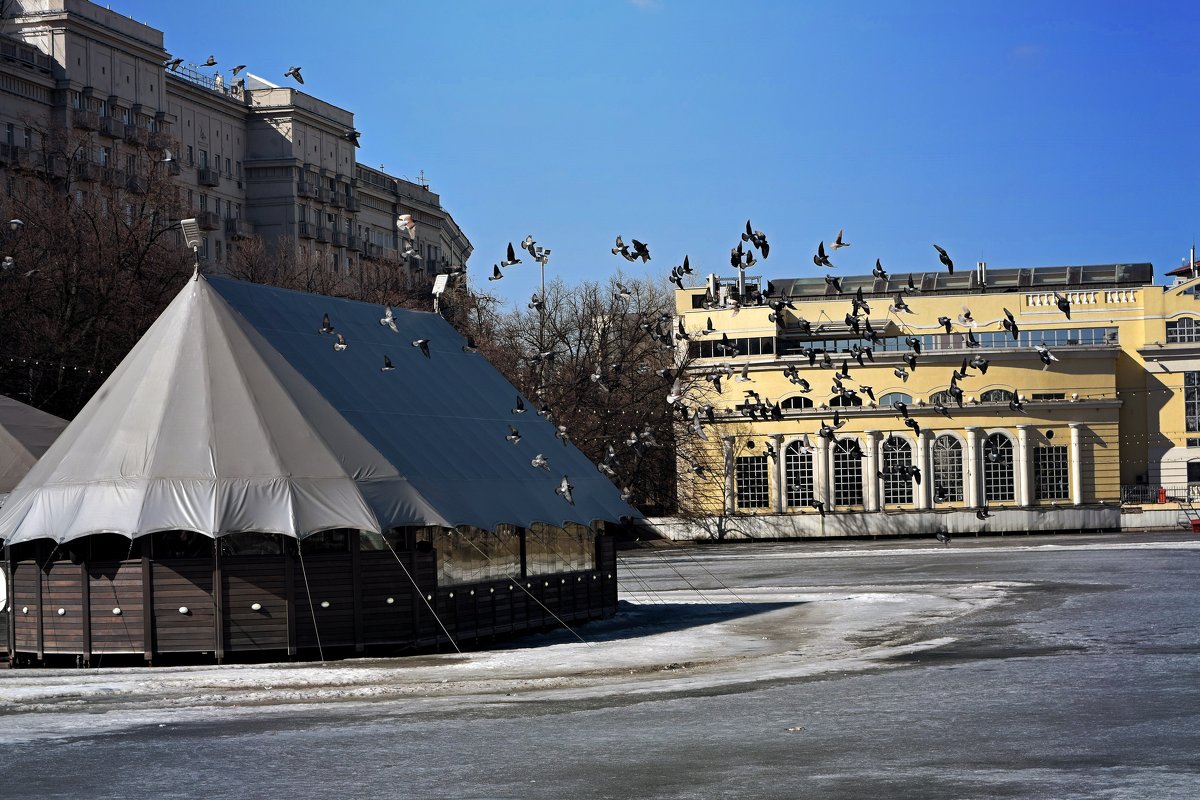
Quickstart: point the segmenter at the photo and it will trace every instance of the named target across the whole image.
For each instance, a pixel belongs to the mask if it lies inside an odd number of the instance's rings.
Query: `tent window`
[[[279,534],[251,532],[225,534],[219,538],[222,556],[257,556],[280,555],[284,554],[284,537]]]
[[[301,540],[302,554],[306,556],[326,554],[335,554],[348,553],[350,548],[351,529],[332,529],[311,534]]]
[[[462,526],[456,529],[438,529],[432,542],[437,554],[438,586],[444,586],[468,584],[502,580],[520,574],[520,539],[514,530],[499,530],[495,533],[468,526]]]
[[[574,524],[567,529],[541,525],[533,525],[526,532],[526,569],[528,575],[541,575],[575,571],[587,571],[595,568],[594,537],[590,529]]]

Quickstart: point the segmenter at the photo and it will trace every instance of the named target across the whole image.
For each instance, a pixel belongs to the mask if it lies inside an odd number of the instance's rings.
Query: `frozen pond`
[[[98,670],[17,670],[0,672],[0,739],[5,745],[1,784],[34,798],[256,796],[324,797],[332,791],[356,796],[761,798],[830,797],[1200,797],[1200,600],[1200,541],[1195,536],[1115,536],[957,540],[947,548],[933,542],[753,544],[622,552],[622,614],[577,630],[531,637],[519,649],[329,664]]]

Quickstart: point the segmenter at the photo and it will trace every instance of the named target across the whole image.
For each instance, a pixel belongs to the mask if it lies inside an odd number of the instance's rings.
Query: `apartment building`
[[[217,271],[234,258],[240,243],[256,235],[270,248],[295,247],[335,271],[354,270],[366,259],[392,262],[411,276],[448,271],[465,265],[473,247],[429,185],[397,177],[356,162],[354,114],[290,86],[280,86],[246,71],[237,77],[185,62],[168,70],[163,32],[85,0],[19,0],[0,30],[0,178],[22,169],[72,170],[77,180],[117,182],[136,192],[146,161],[161,162],[167,152],[185,204],[197,218],[205,235],[201,254],[208,268]],[[45,163],[39,138],[47,131],[69,132],[83,143],[69,164]],[[417,224],[411,235],[396,225],[399,215],[410,214]]]

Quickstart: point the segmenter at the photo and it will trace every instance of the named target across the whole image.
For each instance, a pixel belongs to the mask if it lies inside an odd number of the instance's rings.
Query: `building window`
[[[33,144],[33,132],[31,128],[27,127],[25,129],[24,127],[23,142],[24,147],[28,148],[32,148]]]
[[[1013,447],[1011,439],[1003,433],[996,433],[987,437],[984,448],[983,461],[984,493],[986,502],[1013,501],[1015,494]]]
[[[1035,446],[1033,454],[1033,462],[1035,498],[1039,500],[1069,500],[1070,494],[1067,447],[1063,445],[1056,446]]]
[[[913,400],[911,395],[901,392],[892,392],[884,395],[879,398],[879,403],[880,407],[891,406],[892,403],[898,401],[907,405],[912,404]]]
[[[15,125],[12,123],[7,123],[5,131],[5,143],[8,145],[15,145]]]
[[[1065,393],[1051,392],[1035,392],[1030,394],[1030,401],[1056,401],[1065,399]]]
[[[1175,320],[1166,322],[1166,342],[1171,343],[1190,343],[1200,341],[1200,326],[1196,318],[1185,317]]]
[[[813,457],[811,450],[803,451],[801,442],[792,442],[785,450],[786,505],[790,507],[805,507],[811,505],[814,498],[814,480]]]
[[[194,150],[192,145],[187,145],[187,162],[188,166],[192,166],[194,163]]]
[[[1200,431],[1200,372],[1184,372],[1185,432],[1195,432]]]
[[[810,398],[802,396],[792,396],[781,401],[780,406],[781,410],[800,410],[813,408],[813,402]]]
[[[208,152],[203,149],[199,149],[199,167],[202,169],[208,169]]]
[[[739,456],[736,460],[735,472],[736,506],[741,509],[769,508],[768,456]]]
[[[845,395],[837,394],[830,399],[828,405],[831,407],[851,407],[862,406],[862,398],[856,394],[847,396]]]
[[[769,355],[774,353],[774,337],[734,338],[730,337],[728,341],[732,350],[726,349],[721,340],[707,339],[692,342],[689,349],[692,357],[697,358],[725,358],[741,355]]]
[[[857,441],[845,439],[835,442],[833,449],[833,472],[834,504],[840,506],[863,505],[862,458],[862,451]]]
[[[955,437],[944,434],[935,439],[932,450],[932,465],[934,488],[934,497],[936,502],[962,502],[964,498],[963,461],[963,446]]]
[[[911,504],[913,500],[913,479],[904,471],[912,465],[912,446],[907,440],[896,436],[891,436],[883,442],[882,448],[883,474],[883,503],[888,504]]]
[[[1007,403],[1013,399],[1014,395],[1012,391],[1005,389],[993,389],[984,391],[980,395],[980,403]]]
[[[102,166],[108,166],[111,158],[112,152],[110,148],[106,146],[100,146],[98,149],[98,163]]]

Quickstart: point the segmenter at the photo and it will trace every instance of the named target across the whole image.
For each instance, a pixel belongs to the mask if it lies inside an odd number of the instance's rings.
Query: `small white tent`
[[[105,531],[134,537],[162,530],[192,530],[212,536],[251,530],[299,537],[335,527],[378,532],[403,525],[469,525],[490,530],[501,524],[613,521],[637,514],[579,450],[555,437],[553,425],[533,414],[513,415],[517,392],[480,354],[464,351],[465,340],[440,315],[396,310],[397,333],[381,323],[382,307],[218,278],[197,277],[182,290],[87,405],[14,490],[0,513],[0,537],[13,543],[46,537],[61,542]],[[335,351],[335,336],[319,333],[325,313],[349,346]],[[565,474],[575,488],[573,506],[555,491]],[[553,469],[548,473],[529,464],[536,453],[545,453]],[[520,428],[520,443],[508,442],[509,424]],[[428,339],[428,357],[411,342]],[[381,370],[387,355],[396,369]]]
[[[0,502],[17,484],[59,435],[67,425],[67,421],[7,397],[0,395]]]

